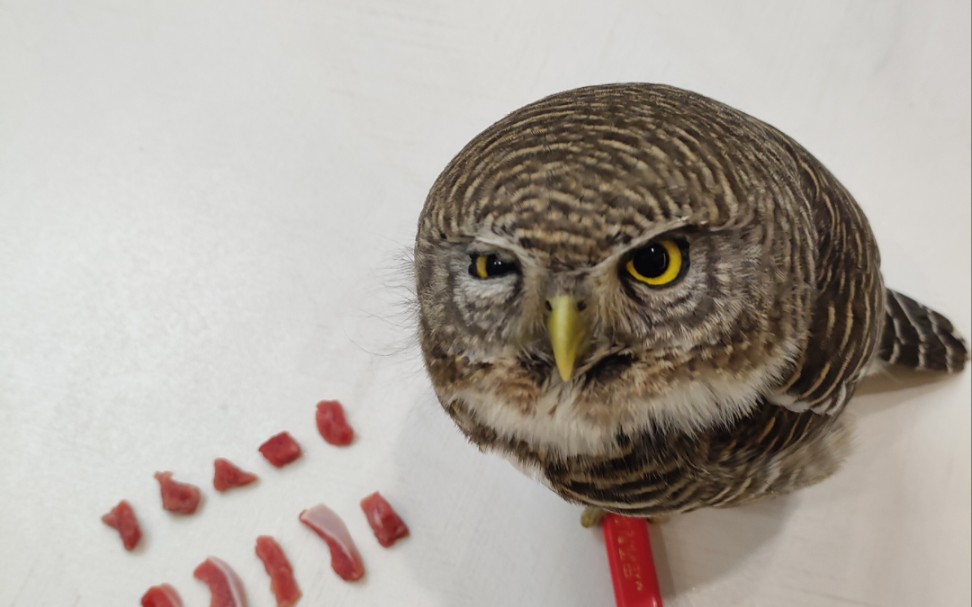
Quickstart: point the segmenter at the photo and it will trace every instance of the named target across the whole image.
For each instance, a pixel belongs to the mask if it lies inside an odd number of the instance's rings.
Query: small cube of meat
[[[254,474],[241,469],[228,460],[223,458],[217,458],[214,463],[215,470],[213,484],[217,492],[224,492],[232,488],[242,487],[250,484],[258,480],[258,477]]]
[[[125,500],[121,500],[110,512],[102,516],[103,523],[112,528],[117,530],[121,538],[124,548],[129,551],[133,550],[138,544],[142,536],[141,530],[133,509],[129,503]]]
[[[163,507],[167,511],[183,515],[190,515],[196,512],[201,500],[201,493],[198,487],[191,484],[174,481],[171,472],[166,471],[154,473],[155,478],[159,481]]]
[[[375,492],[361,500],[360,504],[373,531],[380,544],[384,547],[390,547],[398,540],[409,535],[408,527],[392,507],[379,492]]]
[[[316,422],[318,430],[325,441],[333,445],[340,446],[350,445],[354,438],[354,430],[347,422],[343,407],[339,401],[322,401],[317,405],[316,416]]]
[[[300,446],[288,432],[282,432],[265,441],[259,448],[260,453],[274,466],[279,468],[289,464],[300,457],[302,452]]]

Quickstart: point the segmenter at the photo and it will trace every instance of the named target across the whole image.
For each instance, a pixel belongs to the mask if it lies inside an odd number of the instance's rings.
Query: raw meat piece
[[[293,607],[303,595],[294,577],[291,565],[279,544],[271,536],[258,536],[256,544],[256,553],[263,563],[266,570],[271,579],[271,589],[276,599],[277,607]]]
[[[322,503],[300,513],[300,521],[317,533],[327,544],[330,550],[332,569],[343,579],[347,581],[354,581],[360,579],[365,573],[363,563],[345,524],[339,516]]]
[[[348,446],[354,439],[354,429],[347,423],[343,407],[339,401],[322,401],[317,405],[316,420],[317,427],[321,435],[328,443],[338,446]]]
[[[224,492],[229,489],[248,485],[259,479],[256,475],[243,470],[236,466],[228,460],[223,458],[217,458],[214,463],[215,470],[213,483],[215,489],[219,492]]]
[[[161,584],[161,585],[150,587],[146,593],[142,596],[141,601],[142,607],[183,607],[183,603],[180,596],[172,586],[168,584]]]
[[[292,462],[301,456],[301,449],[299,445],[288,432],[282,432],[265,441],[259,448],[260,453],[274,466],[280,468]]]
[[[195,569],[193,574],[195,578],[205,583],[209,588],[211,597],[210,607],[247,607],[247,601],[242,583],[233,569],[226,562],[214,557],[209,557]]]
[[[373,531],[380,544],[385,547],[392,546],[397,540],[409,535],[408,527],[391,506],[378,491],[361,500],[360,504]]]
[[[193,514],[197,509],[201,500],[201,493],[198,487],[187,483],[183,483],[172,480],[173,473],[166,471],[154,473],[160,485],[163,507],[167,511],[179,514],[188,515]]]
[[[112,528],[117,530],[122,540],[124,548],[129,551],[133,550],[139,542],[142,534],[136,517],[133,509],[129,503],[125,500],[121,500],[110,512],[102,516],[103,523]]]

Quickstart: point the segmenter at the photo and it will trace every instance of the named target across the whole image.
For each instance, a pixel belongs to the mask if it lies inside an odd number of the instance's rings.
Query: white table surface
[[[405,259],[424,197],[436,175],[468,139],[507,112],[544,95],[575,86],[616,81],[660,81],[697,90],[761,117],[797,138],[837,174],[868,213],[880,243],[888,283],[946,312],[968,336],[970,329],[970,6],[968,0],[775,2],[434,2],[0,0],[0,606],[133,606],[148,585],[174,583],[189,606],[207,604],[207,591],[190,573],[208,555],[219,556],[238,569],[254,606],[272,605],[269,583],[252,549],[257,534],[276,535],[293,561],[308,605],[611,605],[613,600],[602,540],[577,525],[578,512],[498,459],[468,446],[433,400],[412,335]],[[798,495],[750,507],[685,515],[653,531],[668,606],[969,605],[970,594],[970,373],[931,383],[887,383],[857,397],[850,410],[859,420],[856,452],[837,476]],[[333,576],[324,544],[296,522],[299,510],[323,500],[344,516],[369,567],[365,582],[351,586]],[[399,508],[414,534],[390,551],[378,547],[357,507],[358,499],[378,488]],[[179,520],[161,511],[153,472],[164,468],[204,488],[207,499],[197,516]],[[361,439],[346,451],[323,444],[313,425],[314,403],[327,397],[343,399]],[[143,549],[130,555],[98,518],[122,497],[134,503],[146,533]],[[220,497],[210,487],[213,457],[226,456],[263,477],[258,486]],[[275,471],[255,451],[262,440],[286,428],[304,444],[306,456],[290,468]]]

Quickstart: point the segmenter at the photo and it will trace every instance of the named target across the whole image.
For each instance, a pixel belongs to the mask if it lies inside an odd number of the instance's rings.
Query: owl
[[[763,122],[699,94],[662,85],[622,84],[588,87],[560,93],[523,107],[486,129],[462,149],[434,182],[420,216],[414,252],[420,340],[426,368],[441,405],[473,444],[508,457],[567,500],[600,511],[636,517],[656,517],[707,507],[730,506],[812,485],[834,473],[848,453],[849,423],[842,414],[862,377],[877,366],[890,365],[945,372],[960,371],[969,357],[966,345],[946,317],[883,285],[878,248],[865,216],[845,187],[796,141]]]

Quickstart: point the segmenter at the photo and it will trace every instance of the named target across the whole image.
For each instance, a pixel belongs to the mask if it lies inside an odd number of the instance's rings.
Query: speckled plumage
[[[421,341],[428,371],[442,405],[475,444],[511,457],[568,500],[625,514],[647,516],[740,502],[805,486],[831,475],[847,452],[847,427],[840,415],[864,372],[876,358],[928,368],[960,369],[967,357],[965,346],[945,318],[883,287],[877,246],[860,208],[834,177],[794,140],[762,122],[706,97],[666,86],[633,84],[590,87],[554,95],[512,113],[472,140],[445,169],[431,189],[419,222],[415,258]],[[578,301],[591,341],[568,382],[557,376],[545,324],[549,299],[565,293]],[[687,242],[689,262],[677,284],[653,289],[626,279],[619,266],[631,251],[664,235]],[[514,261],[517,273],[480,281],[468,271],[471,255],[496,254]]]

